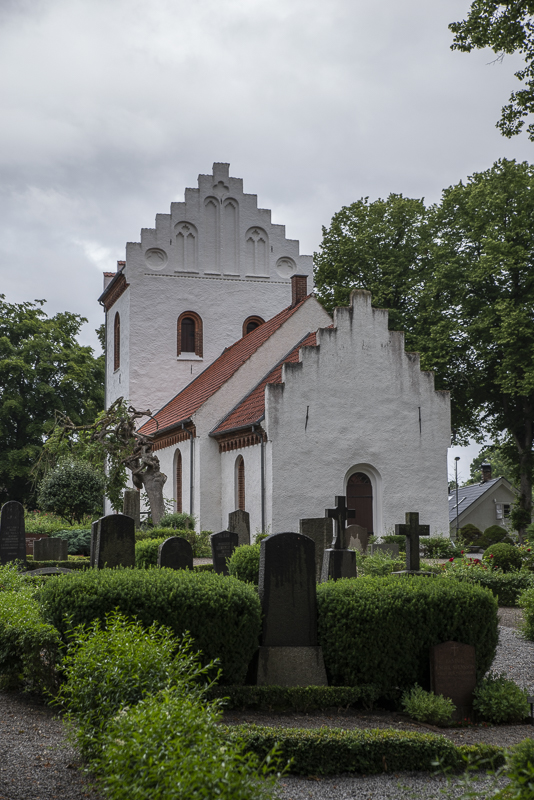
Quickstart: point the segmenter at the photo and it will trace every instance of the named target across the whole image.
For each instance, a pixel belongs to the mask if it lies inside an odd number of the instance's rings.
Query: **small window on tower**
[[[261,317],[257,316],[251,316],[246,319],[243,324],[243,336],[247,335],[260,326],[265,322]]]
[[[192,355],[202,358],[203,354],[203,344],[202,321],[199,315],[193,312],[184,312],[179,318],[177,324],[177,355],[184,357]]]
[[[181,324],[182,344],[182,352],[195,352],[195,321],[190,317],[184,317]]]

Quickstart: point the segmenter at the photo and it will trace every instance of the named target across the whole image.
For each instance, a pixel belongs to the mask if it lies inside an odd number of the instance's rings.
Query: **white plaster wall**
[[[174,472],[175,466],[175,453],[178,448],[182,456],[182,511],[186,513],[190,513],[190,440],[188,439],[169,447],[159,450],[154,453],[159,457],[161,471],[167,476],[167,480],[164,486],[163,493],[164,497],[168,500],[175,499],[175,476]]]
[[[129,390],[130,374],[130,292],[127,288],[106,314],[106,409],[118,398],[123,396],[127,402],[131,402]],[[117,311],[120,316],[120,337],[121,341],[120,354],[120,366],[118,370],[114,370],[114,321]]]
[[[236,499],[236,484],[235,465],[238,457],[243,456],[245,468],[245,509],[250,515],[251,543],[253,541],[257,531],[261,531],[262,526],[261,513],[261,444],[225,452],[220,455],[222,479],[221,478],[222,506],[221,530],[226,529],[228,522],[228,514],[236,510],[237,506]]]
[[[450,443],[450,411],[448,394],[434,391],[433,374],[420,372],[418,355],[404,353],[404,336],[387,330],[387,312],[372,309],[370,293],[358,292],[353,297],[353,308],[336,311],[334,329],[324,329],[318,333],[319,348],[303,348],[300,364],[284,366],[281,385],[269,385],[266,390],[266,427],[272,450],[272,531],[297,530],[299,518],[323,516],[327,507],[331,507],[337,494],[345,494],[347,479],[357,465],[371,465],[379,486],[382,517],[375,520],[375,533],[381,535],[391,531],[396,523],[404,522],[405,511],[419,511],[421,523],[430,524],[433,535],[448,532],[447,449]]]
[[[199,175],[199,189],[186,189],[184,203],[171,203],[171,214],[157,214],[155,228],[141,230],[141,243],[127,243],[125,275],[130,287],[132,319],[134,323],[130,340],[130,399],[133,404],[157,411],[219,355],[221,351],[241,337],[244,320],[253,314],[268,320],[291,303],[291,273],[307,274],[312,291],[312,256],[299,255],[299,242],[285,238],[285,226],[271,224],[271,211],[257,208],[257,196],[243,193],[242,180],[230,177],[228,164],[215,164],[213,175]],[[203,319],[204,359],[176,357],[176,326],[178,317],[185,311],[194,311]],[[266,269],[251,271],[247,237],[251,230],[262,232],[266,239]],[[194,233],[197,244],[196,263],[184,265],[179,256],[178,239],[184,224]],[[224,210],[230,201],[235,207],[235,235],[230,250],[224,220]],[[212,237],[204,210],[211,197],[218,203],[218,229]]]

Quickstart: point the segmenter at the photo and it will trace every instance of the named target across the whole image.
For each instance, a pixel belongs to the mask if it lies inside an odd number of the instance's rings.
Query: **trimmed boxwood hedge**
[[[433,645],[451,640],[474,645],[476,649],[477,676],[480,680],[492,664],[498,639],[497,602],[487,589],[464,582],[423,577],[387,576],[339,580],[319,585],[317,590],[319,643],[322,647],[329,683],[338,686],[353,686],[372,683],[387,691],[394,687],[405,690],[417,683],[427,690],[430,686],[429,651]]]
[[[366,708],[372,707],[373,703],[380,696],[377,688],[371,685],[365,686],[349,687],[309,686],[304,687],[268,686],[229,686],[213,685],[208,692],[210,698],[223,698],[225,708],[250,709],[265,711],[286,711],[291,710],[305,713],[314,710],[322,710],[334,707],[348,707],[355,704],[362,705]]]
[[[527,571],[504,573],[480,569],[472,569],[459,572],[444,573],[443,578],[454,578],[455,580],[467,582],[488,588],[497,599],[500,607],[513,607],[518,605],[518,599],[522,591],[534,587],[534,574]]]
[[[477,760],[485,760],[488,767],[495,768],[504,764],[504,748],[487,745],[457,747],[445,736],[380,729],[364,729],[352,730],[325,728],[311,729],[273,728],[250,725],[226,726],[229,738],[241,741],[247,751],[254,753],[264,759],[276,744],[283,763],[292,760],[288,771],[293,774],[310,776],[325,775],[337,775],[345,773],[376,774],[386,772],[417,771],[432,771],[434,763],[438,760],[442,768],[465,769],[465,756]]]
[[[255,589],[235,579],[210,572],[177,571],[166,569],[93,569],[71,575],[65,575],[49,578],[38,594],[44,618],[59,630],[63,638],[67,639],[71,627],[100,619],[104,624],[106,615],[116,608],[129,617],[139,619],[147,628],[155,621],[170,628],[177,636],[189,631],[205,662],[218,658],[222,669],[221,682],[232,684],[244,682],[248,665],[257,647],[261,626],[261,608]]]
[[[74,570],[82,570],[90,568],[90,558],[81,558],[71,559],[64,561],[53,560],[43,561],[27,560],[26,565],[28,571],[44,568],[56,567]]]

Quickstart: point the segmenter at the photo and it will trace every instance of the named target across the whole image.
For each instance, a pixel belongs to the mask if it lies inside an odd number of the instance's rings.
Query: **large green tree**
[[[93,420],[104,404],[104,356],[96,357],[90,347],[80,345],[77,340],[81,326],[86,320],[79,315],[67,312],[48,317],[42,308],[44,301],[9,303],[0,294],[0,500],[16,500],[27,503],[34,500],[35,488],[31,472],[40,455],[45,437],[54,424],[55,411],[61,411],[80,424]]]
[[[469,52],[475,49],[491,48],[497,56],[496,60],[502,60],[506,54],[517,53],[523,57],[526,66],[516,72],[515,76],[523,83],[523,88],[511,93],[509,101],[502,109],[501,118],[496,125],[504,136],[510,137],[519,134],[524,125],[526,119],[534,110],[534,0],[509,0],[505,2],[497,2],[493,0],[474,0],[465,20],[452,23],[448,26],[455,35],[451,49]],[[534,141],[534,122],[527,127],[529,138]]]
[[[422,368],[435,370],[437,388],[451,390],[453,424],[459,444],[471,435],[480,441],[489,436],[496,441],[503,437],[514,445],[509,451],[519,477],[520,503],[514,518],[515,525],[522,531],[530,519],[532,503],[534,404],[534,169],[528,164],[502,160],[489,169],[445,190],[440,203],[426,210],[423,236],[420,219],[414,222],[413,239],[420,249],[414,257],[415,267],[407,266],[404,250],[398,257],[399,277],[395,279],[407,298],[401,302],[395,293],[390,295],[395,304],[392,326],[406,330],[408,348],[420,350]],[[362,286],[374,292],[375,272],[362,260],[354,260],[344,281],[334,268],[328,269],[323,260],[332,240],[331,231],[325,231],[324,241],[326,245],[316,257],[316,277],[321,297],[349,291],[351,286]],[[359,253],[373,229],[367,218],[357,215],[357,224],[336,235],[358,240],[352,251]],[[384,291],[379,299],[372,299],[375,306],[384,305]],[[349,252],[351,243],[347,242],[336,252]],[[392,267],[387,274],[396,275]]]

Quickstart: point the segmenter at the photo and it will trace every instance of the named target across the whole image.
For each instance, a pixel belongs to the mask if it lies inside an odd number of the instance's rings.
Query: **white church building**
[[[193,513],[200,529],[225,530],[230,512],[240,508],[250,513],[251,532],[297,530],[299,518],[322,517],[337,495],[346,495],[348,507],[356,510],[355,522],[379,536],[391,532],[407,511],[416,511],[434,535],[448,532],[447,449],[450,444],[450,406],[448,393],[434,390],[433,373],[421,372],[418,355],[404,351],[404,335],[388,330],[388,312],[372,308],[370,293],[360,290],[352,294],[350,307],[335,310],[333,320],[311,294],[313,258],[299,254],[299,242],[286,239],[284,226],[271,224],[271,211],[257,208],[257,196],[243,193],[242,179],[229,177],[229,164],[215,163],[212,175],[199,175],[198,189],[185,189],[185,203],[172,203],[170,214],[157,214],[155,229],[142,229],[140,243],[129,243],[117,273],[106,273],[100,302],[106,311],[106,407],[121,395],[138,409],[150,409],[154,415],[141,429],[153,435],[162,470],[168,477],[164,492],[177,509]]]

